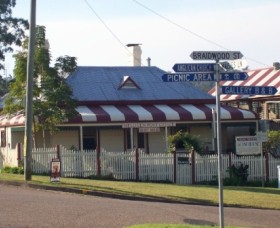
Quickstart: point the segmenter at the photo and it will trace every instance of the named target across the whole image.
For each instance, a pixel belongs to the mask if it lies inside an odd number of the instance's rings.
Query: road
[[[116,228],[137,224],[152,223],[173,223],[182,224],[186,223],[197,224],[219,224],[219,207],[168,203],[122,200],[70,193],[44,190],[38,190],[31,188],[6,185],[0,185],[0,227],[4,228],[8,227],[15,228],[65,227],[69,228],[73,227]],[[280,211],[272,210],[245,209],[235,208],[224,208],[225,216],[225,225],[236,225],[250,227],[262,227],[277,228],[280,223]]]

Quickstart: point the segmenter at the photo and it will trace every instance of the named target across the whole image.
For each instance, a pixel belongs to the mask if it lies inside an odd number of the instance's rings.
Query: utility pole
[[[24,175],[25,181],[31,180],[32,174],[32,169],[31,165],[32,153],[31,155],[32,147],[32,117],[33,95],[33,85],[34,63],[35,44],[36,14],[36,0],[31,0],[30,26],[29,31],[28,57],[27,62],[27,72],[26,93],[25,119],[25,124],[24,147]]]
[[[219,218],[220,228],[224,228],[224,220],[223,191],[223,176],[222,163],[222,159],[221,152],[222,154],[221,147],[221,120],[220,101],[220,83],[221,77],[219,64],[219,60],[216,60],[215,72],[216,76],[216,112],[217,116],[216,121],[216,125],[217,143],[218,163],[218,174],[219,194]]]

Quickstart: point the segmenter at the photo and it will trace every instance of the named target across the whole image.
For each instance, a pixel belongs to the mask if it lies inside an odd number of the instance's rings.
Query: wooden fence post
[[[191,154],[191,161],[192,169],[191,167],[192,173],[192,184],[195,184],[196,180],[195,175],[196,177],[195,170],[195,153],[194,149],[192,149]]]
[[[97,176],[100,176],[101,174],[101,168],[100,153],[100,146],[98,145],[96,149],[96,155],[97,169]]]
[[[96,169],[97,173],[97,176],[101,176],[101,168],[100,153],[101,153],[100,150],[100,132],[98,128],[97,133],[97,140],[96,155],[96,161],[97,171]]]
[[[56,148],[57,158],[60,159],[60,145],[56,145]]]
[[[21,156],[21,147],[20,143],[18,143],[16,144],[17,152],[17,166],[19,167],[20,166]]]
[[[265,164],[266,178],[266,182],[270,181],[269,180],[269,157],[267,151],[265,154]]]
[[[229,158],[228,156],[228,161],[229,173],[231,179],[232,177],[231,167],[232,165],[232,152],[229,152],[228,154]]]
[[[139,181],[139,155],[138,148],[136,148],[135,151],[135,171],[136,181]]]
[[[176,185],[177,181],[177,163],[176,156],[177,158],[176,151],[174,151],[173,154],[173,183],[175,183]]]

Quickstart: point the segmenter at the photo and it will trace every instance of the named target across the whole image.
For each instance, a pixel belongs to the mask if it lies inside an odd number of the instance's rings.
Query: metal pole
[[[25,123],[24,147],[24,177],[26,181],[31,180],[32,174],[31,160],[32,140],[32,122],[33,88],[33,82],[34,60],[35,39],[36,15],[36,0],[31,0],[30,26],[29,37],[28,53],[27,66],[27,74],[26,93],[26,97],[25,118],[26,118]]]
[[[222,169],[221,150],[221,126],[220,119],[221,121],[220,108],[220,84],[219,86],[220,80],[220,72],[218,62],[217,60],[216,64],[216,68],[215,72],[216,76],[216,108],[217,116],[216,123],[217,131],[216,129],[217,135],[217,142],[218,162],[218,170],[219,190],[219,215],[220,227],[223,228],[224,228],[224,219],[223,200],[223,186]]]

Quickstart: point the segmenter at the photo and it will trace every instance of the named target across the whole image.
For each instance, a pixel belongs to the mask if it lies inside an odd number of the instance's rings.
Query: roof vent
[[[149,56],[147,59],[148,67],[152,66],[151,65],[151,58]]]
[[[279,70],[280,68],[280,63],[278,62],[274,62],[273,64],[274,70]]]

